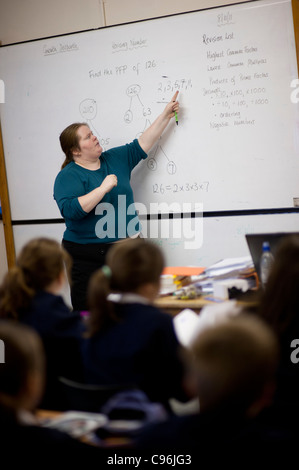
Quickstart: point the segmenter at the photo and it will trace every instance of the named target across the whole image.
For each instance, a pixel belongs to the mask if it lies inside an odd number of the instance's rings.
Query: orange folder
[[[183,267],[165,267],[162,273],[164,275],[165,275],[186,276],[199,275],[203,273],[204,272],[206,268],[204,267],[187,267],[181,266]]]

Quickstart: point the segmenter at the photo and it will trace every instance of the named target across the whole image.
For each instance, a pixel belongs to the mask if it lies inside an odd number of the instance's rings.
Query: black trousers
[[[73,262],[71,276],[71,284],[70,288],[72,305],[74,310],[79,311],[88,310],[87,299],[87,291],[89,279],[94,272],[105,264],[106,255],[109,249],[114,245],[113,243],[95,244],[80,244],[64,240],[62,240],[62,245],[66,251],[70,254]]]

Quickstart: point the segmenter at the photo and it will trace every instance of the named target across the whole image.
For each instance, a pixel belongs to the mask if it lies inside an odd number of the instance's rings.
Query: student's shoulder
[[[182,446],[185,451],[189,444],[191,448],[194,444],[189,437],[190,432],[195,430],[198,426],[198,419],[197,415],[189,414],[191,415],[182,416],[172,415],[166,420],[162,422],[148,424],[148,425],[144,427],[137,437],[135,444],[137,448],[144,449],[154,449],[157,451],[169,451],[174,448],[181,449]]]
[[[37,293],[33,300],[31,308],[25,316],[24,320],[38,324],[42,329],[48,327],[55,327],[59,324],[63,329],[73,327],[71,328],[77,327],[81,329],[82,319],[79,312],[71,310],[69,306],[65,302],[62,296],[53,294],[42,291]]]
[[[70,313],[70,309],[66,304],[64,301],[63,297],[61,295],[57,295],[44,291],[38,291],[33,300],[33,303],[34,307],[39,307],[37,308],[43,307],[46,309],[50,309],[54,311],[58,311],[62,313],[68,314]]]
[[[173,327],[173,323],[171,315],[161,310],[152,304],[142,304],[137,303],[129,305],[127,308],[132,314],[141,319],[141,321],[150,323],[152,327],[157,326],[163,326],[171,328]]]
[[[171,316],[162,310],[151,303],[147,303],[131,302],[133,303],[128,303],[128,308],[135,311],[136,310],[142,311],[156,317],[161,318],[171,318]],[[122,304],[125,305],[127,305],[126,304]]]

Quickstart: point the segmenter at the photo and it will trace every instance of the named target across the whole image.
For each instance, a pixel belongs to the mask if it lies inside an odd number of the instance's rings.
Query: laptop
[[[262,247],[264,241],[269,241],[270,249],[275,259],[276,252],[279,245],[282,240],[286,237],[292,235],[298,235],[299,237],[299,232],[277,232],[275,233],[265,233],[245,234],[246,239],[247,243],[252,259],[256,272],[259,277],[260,273],[260,260],[262,253]]]

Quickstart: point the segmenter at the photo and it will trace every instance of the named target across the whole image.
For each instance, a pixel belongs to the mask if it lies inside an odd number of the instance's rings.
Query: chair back
[[[100,413],[103,405],[113,396],[119,392],[135,388],[135,384],[113,384],[103,385],[87,384],[74,381],[64,377],[59,377],[59,382],[62,395],[67,408],[68,409],[82,411]]]

